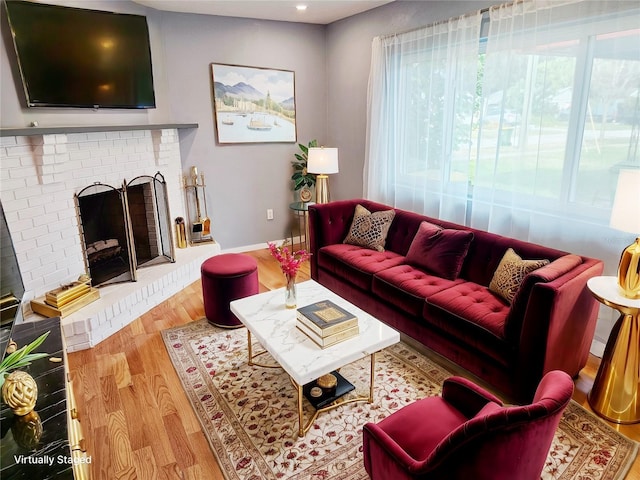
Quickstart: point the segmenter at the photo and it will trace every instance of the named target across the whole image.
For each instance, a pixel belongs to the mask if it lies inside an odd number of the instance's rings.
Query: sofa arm
[[[442,398],[462,413],[468,418],[474,417],[487,403],[492,402],[502,406],[502,401],[494,395],[465,378],[455,376],[447,379],[443,382]]]
[[[603,261],[583,257],[583,263],[550,282],[539,282],[534,285],[528,300],[519,338],[517,357],[517,379],[524,383],[523,388],[533,395],[536,386],[544,374],[552,370],[561,370],[575,377],[586,363],[596,326],[598,307],[597,302],[587,289],[586,284],[589,279],[602,274],[604,267]]]
[[[313,204],[309,206],[309,224],[310,246],[311,252],[314,253],[324,246],[340,243],[342,243],[347,234],[353,219],[356,205],[363,200],[353,199],[354,200],[337,201],[324,204]]]
[[[528,274],[524,279],[516,293],[513,300],[505,328],[507,337],[511,342],[516,343],[520,340],[522,324],[528,308],[531,294],[535,285],[541,283],[549,283],[567,274],[583,263],[582,257],[575,255],[569,254],[560,257],[546,265]]]

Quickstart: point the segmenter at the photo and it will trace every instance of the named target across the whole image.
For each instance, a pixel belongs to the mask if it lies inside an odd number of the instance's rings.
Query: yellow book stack
[[[357,317],[329,300],[324,300],[307,306],[297,309],[297,320],[296,325],[298,329],[304,333],[320,347],[325,348],[354,337],[359,334],[359,329]]]

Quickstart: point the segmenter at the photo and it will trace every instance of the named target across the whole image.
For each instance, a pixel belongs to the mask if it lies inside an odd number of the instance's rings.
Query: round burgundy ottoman
[[[225,328],[236,328],[243,325],[230,310],[230,302],[234,300],[259,293],[257,261],[248,255],[230,253],[217,255],[203,262],[201,269],[201,279],[203,294],[205,314],[209,322],[214,325]]]

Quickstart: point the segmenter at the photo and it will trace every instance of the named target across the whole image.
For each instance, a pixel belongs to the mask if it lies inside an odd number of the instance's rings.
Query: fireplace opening
[[[109,185],[98,183],[86,187],[75,196],[83,247],[86,268],[94,286],[120,282],[135,281],[137,268],[175,260],[173,241],[170,229],[170,216],[168,208],[166,184],[162,176],[159,172],[155,177],[145,176],[137,177],[129,183],[123,182],[122,188],[118,189]]]

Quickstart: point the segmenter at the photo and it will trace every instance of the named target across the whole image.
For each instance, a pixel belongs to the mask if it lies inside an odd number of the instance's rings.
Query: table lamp
[[[640,233],[640,169],[632,170],[619,170],[617,187],[609,225],[616,229],[636,234]],[[622,295],[628,298],[640,298],[640,236],[622,252],[618,269],[618,282]]]
[[[307,172],[316,174],[316,203],[328,203],[330,200],[328,178],[328,174],[338,173],[338,148],[313,147],[308,149],[307,168]]]

